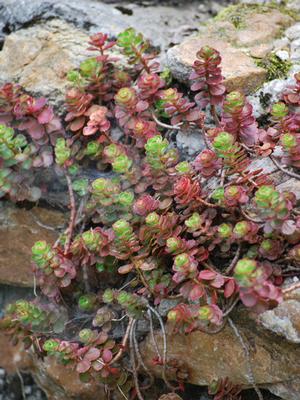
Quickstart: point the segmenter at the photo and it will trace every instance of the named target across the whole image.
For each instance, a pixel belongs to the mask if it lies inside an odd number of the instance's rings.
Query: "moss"
[[[267,72],[267,80],[269,81],[275,79],[281,79],[286,78],[288,73],[292,66],[292,63],[289,61],[284,61],[279,58],[276,54],[272,53],[271,53],[263,59],[255,61],[257,66],[264,68]]]
[[[297,21],[299,18],[299,14],[293,10],[287,9],[285,4],[278,5],[274,2],[266,5],[254,4],[242,4],[232,5],[228,7],[223,10],[215,17],[215,21],[230,21],[234,25],[236,29],[244,29],[247,25],[247,19],[250,15],[255,14],[262,14],[267,13],[275,9],[279,11],[284,14],[288,15]]]

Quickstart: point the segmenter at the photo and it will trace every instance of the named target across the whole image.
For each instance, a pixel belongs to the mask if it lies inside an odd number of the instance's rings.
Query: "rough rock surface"
[[[186,82],[192,69],[192,65],[198,50],[205,45],[209,45],[220,51],[222,56],[222,69],[225,80],[225,85],[229,91],[237,89],[243,90],[247,93],[253,92],[256,89],[263,83],[266,77],[266,71],[256,65],[252,57],[256,57],[260,58],[266,56],[274,47],[274,39],[278,37],[283,28],[287,27],[293,23],[292,18],[275,9],[272,9],[267,12],[245,15],[241,26],[237,27],[234,22],[223,19],[210,23],[199,35],[188,39],[179,45],[172,48],[168,51],[167,58],[168,64],[175,77],[181,81]]]
[[[277,307],[275,309],[266,311],[260,316],[260,320],[263,326],[267,329],[271,330],[279,335],[284,336],[288,340],[295,343],[300,343],[300,302],[296,300],[287,300],[282,303]]]
[[[248,369],[243,347],[228,323],[221,332],[213,335],[197,331],[187,335],[183,335],[168,333],[168,360],[175,359],[184,362],[183,367],[189,372],[188,382],[198,385],[208,385],[212,380],[222,377],[228,377],[233,383],[248,387],[249,383],[247,376]],[[300,384],[300,347],[295,344],[291,344],[274,334],[270,334],[247,316],[248,312],[241,312],[235,318],[235,324],[249,347],[252,367],[256,383],[261,387],[265,387],[287,400],[299,400]],[[148,366],[159,376],[161,367],[154,367],[152,361],[155,355],[150,337],[144,344],[143,353],[147,361]],[[161,334],[157,334],[156,338],[160,347],[162,340]]]
[[[0,53],[0,80],[3,82],[16,81],[29,91],[37,95],[41,94],[49,99],[53,103],[58,104],[63,101],[63,94],[67,84],[66,75],[69,70],[75,68],[89,54],[85,49],[87,44],[88,36],[79,30],[63,21],[53,20],[46,23],[25,29],[12,34],[7,37],[2,51]]]
[[[16,373],[17,369],[22,370],[27,370],[31,365],[31,359],[27,352],[23,348],[22,344],[18,344],[17,346],[13,346],[10,341],[9,337],[5,336],[1,331],[0,333],[0,367],[5,369],[9,374]]]
[[[54,242],[57,236],[56,229],[64,224],[65,220],[65,216],[60,212],[37,207],[29,211],[25,209],[15,207],[2,201],[0,205],[0,283],[8,284],[16,286],[33,286],[33,276],[31,270],[31,248],[35,241],[43,239],[50,242]]]
[[[197,30],[200,22],[208,18],[209,5],[203,12],[198,11],[196,6],[191,4],[179,10],[167,6],[139,7],[135,4],[119,6],[123,13],[117,8],[110,5],[92,1],[84,2],[74,0],[57,2],[52,0],[45,1],[35,0],[29,2],[25,1],[5,0],[0,7],[0,32],[12,34],[7,35],[0,56],[0,83],[11,81],[16,81],[33,94],[46,96],[57,108],[63,103],[65,90],[67,84],[66,75],[69,70],[78,67],[81,61],[92,52],[87,52],[88,33],[103,31],[115,36],[127,27],[132,26],[152,40],[154,45],[163,50],[182,41],[184,37]]]
[[[30,368],[36,381],[40,387],[42,387],[47,396],[48,400],[75,400],[80,399],[89,400],[93,400],[97,398],[97,400],[105,400],[106,398],[103,387],[94,383],[82,383],[79,378],[77,373],[56,362],[52,357],[47,357],[44,362],[34,359],[34,365]]]
[[[39,21],[46,21],[54,18],[58,18],[73,24],[77,27],[89,32],[102,31],[114,36],[129,26],[133,26],[153,41],[154,45],[164,49],[172,44],[179,43],[183,38],[199,28],[199,23],[208,19],[215,10],[221,10],[227,1],[205,1],[201,2],[201,8],[196,2],[176,1],[177,8],[171,7],[168,1],[160,1],[128,2],[107,0],[107,3],[119,3],[117,4],[103,4],[103,2],[90,0],[83,1],[79,0],[32,0],[3,0],[0,5],[0,41],[8,33],[24,27],[32,26]]]
[[[2,0],[0,7],[0,29],[3,38],[8,32],[15,31],[27,26],[31,26],[38,22],[45,21],[57,18],[73,23],[80,28],[88,30],[97,27],[101,22],[101,30],[107,33],[116,34],[126,27],[120,18],[123,14],[114,7],[110,5],[95,1],[81,1],[71,0],[67,1],[45,0],[32,0],[28,2],[27,0]]]

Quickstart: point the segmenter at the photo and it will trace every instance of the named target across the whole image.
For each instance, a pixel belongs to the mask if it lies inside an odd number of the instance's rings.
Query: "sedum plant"
[[[139,350],[140,320],[152,331],[155,322],[161,329],[164,345],[156,348],[157,356],[152,362],[161,366],[168,391],[182,387],[182,381],[170,383],[167,375],[171,367],[167,355],[165,321],[157,309],[160,304],[172,302],[167,311],[168,330],[188,334],[196,329],[212,334],[224,328],[234,307],[247,307],[253,314],[276,306],[283,298],[282,283],[291,265],[297,270],[300,262],[300,223],[297,198],[291,191],[279,191],[274,176],[252,166],[256,158],[269,158],[283,174],[299,179],[299,156],[300,114],[298,109],[299,75],[295,84],[268,112],[267,122],[263,126],[254,118],[251,105],[243,94],[237,91],[226,93],[221,70],[221,57],[218,51],[206,46],[199,50],[193,69],[191,90],[197,95],[185,95],[160,66],[149,42],[131,28],[118,35],[116,42],[101,33],[91,36],[88,48],[92,55],[68,74],[69,87],[66,94],[65,131],[44,99],[34,99],[23,92],[18,86],[7,84],[0,89],[0,133],[0,196],[18,201],[28,198],[34,201],[39,195],[32,195],[33,186],[27,185],[32,197],[19,194],[20,178],[34,168],[48,166],[54,161],[57,174],[65,176],[70,199],[70,214],[68,227],[53,245],[41,239],[32,246],[33,271],[39,288],[38,297],[33,301],[21,301],[9,307],[0,326],[16,339],[22,339],[41,356],[55,357],[67,367],[75,369],[84,382],[98,380],[104,384],[107,392],[118,391],[123,397],[143,399],[144,388],[152,382],[151,373],[144,364]],[[180,130],[187,134],[192,128],[205,138],[206,147],[192,159],[175,147],[171,134]],[[221,380],[210,390],[216,397],[239,392],[230,382]],[[98,174],[91,180],[81,175],[88,168],[95,168]],[[117,140],[113,132],[116,128],[123,134]],[[277,148],[282,148],[281,156],[275,156]],[[121,320],[125,331],[117,330]],[[128,60],[120,62],[120,54]]]

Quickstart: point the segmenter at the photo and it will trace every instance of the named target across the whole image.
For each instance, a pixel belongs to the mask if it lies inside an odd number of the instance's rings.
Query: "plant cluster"
[[[60,120],[55,115],[52,107],[48,105],[45,98],[34,98],[25,93],[18,85],[8,83],[1,87],[0,92],[0,197],[8,196],[15,201],[19,201],[27,199],[31,201],[35,201],[40,197],[41,193],[40,188],[34,186],[34,171],[40,168],[46,168],[53,164],[53,146],[57,138],[64,133]]]
[[[1,195],[18,199],[11,187],[10,175],[35,166],[49,166],[54,156],[57,172],[65,174],[70,196],[70,220],[67,228],[54,245],[41,240],[32,246],[32,258],[40,295],[34,302],[19,302],[9,307],[1,325],[16,339],[23,339],[41,355],[55,356],[63,363],[77,371],[83,381],[100,380],[108,390],[117,390],[126,397],[143,399],[143,391],[154,379],[140,354],[138,340],[138,321],[147,320],[152,331],[155,318],[163,333],[163,349],[156,345],[157,357],[152,361],[160,365],[166,385],[174,391],[183,386],[180,378],[176,387],[167,380],[168,362],[164,322],[156,306],[169,300],[177,302],[168,312],[169,329],[186,333],[196,330],[215,332],[223,328],[231,312],[240,301],[253,312],[260,312],[277,305],[282,299],[281,285],[291,263],[296,271],[300,262],[300,222],[296,196],[291,192],[280,192],[272,179],[264,170],[251,168],[252,159],[269,157],[280,170],[299,179],[299,175],[285,167],[300,168],[300,115],[296,107],[299,103],[299,75],[295,85],[282,95],[282,102],[272,105],[267,126],[259,126],[253,114],[252,106],[241,92],[226,93],[221,70],[221,58],[219,52],[207,46],[198,51],[191,78],[191,88],[196,94],[194,99],[185,96],[176,85],[171,86],[170,72],[161,69],[150,43],[132,29],[126,29],[114,42],[101,33],[92,36],[88,47],[95,55],[82,62],[79,68],[67,74],[70,85],[66,95],[66,132],[62,131],[61,125],[43,99],[34,100],[17,87],[6,84],[0,91],[1,121],[26,134],[15,133],[11,127],[0,126]],[[192,128],[205,138],[206,148],[193,159],[185,159],[168,137],[171,132],[182,130],[187,134]],[[238,396],[239,390],[226,381],[211,389],[218,399],[227,393]],[[80,177],[81,169],[92,165],[99,170],[99,177],[91,181]],[[123,337],[119,336],[116,328],[120,321],[126,322]],[[277,147],[284,149],[282,159],[272,155]],[[124,135],[117,142],[113,133],[118,128]],[[51,313],[46,313],[45,303],[54,305]],[[131,363],[131,369],[123,367],[128,357]],[[138,375],[138,368],[143,369],[143,377]]]

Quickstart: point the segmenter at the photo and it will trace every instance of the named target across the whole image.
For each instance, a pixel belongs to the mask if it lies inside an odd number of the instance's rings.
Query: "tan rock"
[[[30,210],[16,207],[8,203],[2,202],[0,206],[0,283],[18,286],[33,286],[33,277],[31,265],[31,248],[36,240],[45,240],[53,243],[57,237],[57,228],[62,227],[65,222],[65,215],[60,212],[37,207]]]
[[[215,379],[228,377],[234,383],[248,388],[249,382],[247,377],[248,367],[243,347],[228,323],[223,330],[216,334],[208,334],[198,331],[192,333],[188,335],[183,335],[168,333],[168,360],[174,359],[182,362],[184,367],[188,372],[188,382],[198,385],[207,385]],[[280,384],[281,392],[286,392],[284,399],[289,400],[299,400],[300,386],[300,347],[295,344],[291,344],[277,336],[266,331],[257,325],[254,320],[247,318],[248,312],[242,311],[235,317],[235,323],[242,336],[249,347],[252,368],[256,383],[262,387],[267,387],[272,391],[273,385]],[[144,345],[143,353],[148,365],[158,376],[161,372],[160,367],[154,367],[152,361],[155,354],[150,337]],[[162,335],[157,333],[156,338],[161,349]],[[298,382],[298,383],[290,387],[290,382]]]
[[[181,81],[187,81],[191,71],[193,63],[196,58],[196,54],[202,46],[208,45],[220,51],[222,58],[222,72],[225,78],[225,85],[228,91],[240,89],[247,93],[255,91],[264,81],[266,77],[266,71],[255,64],[252,58],[240,49],[234,47],[227,42],[219,39],[197,37],[187,39],[181,44],[170,49],[167,56],[169,67],[176,78]]]
[[[264,43],[269,43],[275,38],[279,35],[284,27],[288,27],[293,22],[292,18],[287,15],[283,14],[277,10],[273,10],[266,13],[260,13],[251,15],[246,21],[246,27],[243,29],[237,30],[237,42],[239,46],[245,46],[249,47]]]
[[[47,396],[48,400],[106,400],[107,398],[103,386],[95,382],[85,383],[81,382],[77,373],[63,365],[58,363],[53,357],[48,357],[43,361],[36,359],[34,361],[34,366],[31,371],[37,384],[43,389]]]
[[[273,44],[265,43],[257,45],[256,45],[250,48],[249,51],[250,55],[255,58],[263,58],[267,56],[273,49]]]
[[[208,45],[217,49],[221,53],[222,59],[222,69],[225,80],[225,85],[228,91],[239,89],[248,94],[254,91],[265,81],[266,73],[264,69],[257,66],[252,57],[263,58],[274,49],[274,40],[277,39],[285,28],[292,24],[293,20],[290,16],[282,13],[276,9],[262,9],[258,8],[256,13],[251,7],[247,12],[247,8],[244,4],[245,9],[241,10],[237,21],[230,13],[226,20],[226,9],[222,12],[220,16],[203,28],[198,36],[189,38],[179,45],[174,47],[169,50],[167,56],[168,64],[172,72],[179,81],[187,82],[189,77],[196,54],[202,46]],[[227,10],[236,10],[232,6]]]
[[[0,331],[0,367],[6,370],[7,374],[12,374],[19,370],[27,370],[31,368],[32,364],[31,358],[28,353],[24,349],[22,343],[18,343],[15,347],[11,342],[10,338]]]
[[[46,23],[18,31],[7,36],[0,57],[0,75],[2,81],[17,81],[29,91],[33,93],[42,94],[56,104],[63,101],[65,88],[67,84],[66,75],[68,71],[78,66],[81,61],[89,54],[86,50],[88,38],[86,34],[63,21],[59,20],[53,20]]]

